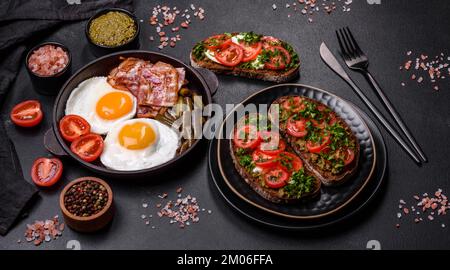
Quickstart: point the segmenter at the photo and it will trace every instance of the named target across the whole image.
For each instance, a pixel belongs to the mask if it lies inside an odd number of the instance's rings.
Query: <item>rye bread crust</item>
[[[233,140],[231,138],[229,146],[230,153],[235,167],[238,172],[247,184],[256,192],[265,199],[275,203],[284,204],[293,204],[301,202],[306,200],[315,198],[320,193],[321,185],[321,181],[315,177],[314,190],[304,195],[300,198],[289,198],[286,193],[281,193],[279,189],[273,189],[265,187],[261,185],[261,179],[251,174],[248,170],[239,164],[237,153],[237,148],[234,144]],[[305,167],[305,171],[307,175],[316,176],[306,168]],[[288,147],[286,151],[293,153],[295,153]]]
[[[288,70],[279,71],[273,70],[265,70],[244,69],[236,67],[229,67],[221,65],[212,61],[208,59],[204,59],[200,60],[195,58],[191,51],[190,56],[190,61],[191,65],[195,68],[204,68],[208,69],[217,74],[231,75],[249,78],[280,83],[287,82],[296,79],[299,75],[299,66]]]
[[[354,159],[352,163],[346,166],[342,172],[338,174],[332,174],[331,172],[323,170],[311,161],[311,153],[301,150],[296,143],[297,138],[294,137],[286,133],[285,125],[282,123],[280,123],[280,132],[282,136],[288,143],[293,150],[303,161],[305,166],[326,186],[336,186],[342,184],[350,178],[357,171],[359,163],[360,147],[357,139],[346,122],[335,113],[336,112],[331,111],[330,113],[334,114],[338,123],[345,129],[350,139],[355,145],[355,155]],[[278,98],[271,104],[280,104],[282,103],[291,96],[286,96]],[[325,105],[315,100],[303,96],[301,97],[317,105]]]

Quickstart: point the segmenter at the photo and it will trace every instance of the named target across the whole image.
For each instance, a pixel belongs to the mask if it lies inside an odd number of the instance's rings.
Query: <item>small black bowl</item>
[[[33,86],[38,93],[45,95],[57,95],[61,87],[70,76],[71,65],[72,59],[71,54],[68,48],[64,45],[60,43],[56,42],[46,42],[38,45],[32,48],[28,53],[26,57],[25,64],[28,71],[30,75]],[[64,69],[57,73],[49,76],[43,76],[33,72],[29,68],[28,62],[30,58],[34,51],[46,45],[53,45],[62,48],[68,55],[68,62]]]
[[[100,11],[90,18],[85,27],[85,34],[88,41],[89,45],[93,52],[97,56],[101,56],[115,52],[119,51],[128,50],[139,49],[139,38],[140,28],[139,23],[137,19],[134,14],[129,11],[125,9],[119,8],[107,8],[109,9],[104,9]],[[136,31],[134,35],[127,43],[117,46],[107,46],[98,44],[93,42],[89,34],[89,29],[92,21],[100,16],[112,11],[115,11],[124,13],[134,20],[134,24],[135,22]]]

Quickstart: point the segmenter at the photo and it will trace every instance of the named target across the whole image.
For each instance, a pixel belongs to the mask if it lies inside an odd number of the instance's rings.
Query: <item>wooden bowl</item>
[[[87,176],[89,177],[83,177],[76,179],[65,186],[63,190],[60,195],[60,199],[59,203],[65,222],[68,226],[74,230],[81,232],[92,232],[100,230],[104,227],[112,220],[114,212],[113,205],[113,195],[112,191],[110,187],[106,182],[101,179],[94,177]],[[107,191],[108,195],[108,200],[104,208],[99,212],[94,215],[87,217],[80,217],[73,214],[69,212],[65,206],[64,202],[64,198],[66,193],[73,185],[88,180],[93,181],[98,183],[105,187]]]

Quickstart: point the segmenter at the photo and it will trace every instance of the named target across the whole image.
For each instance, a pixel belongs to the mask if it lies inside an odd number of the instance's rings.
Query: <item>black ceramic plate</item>
[[[265,211],[246,202],[233,192],[225,182],[219,171],[218,163],[216,158],[218,141],[217,139],[211,141],[209,151],[209,172],[215,187],[217,188],[220,194],[230,206],[241,214],[253,221],[267,226],[281,229],[294,230],[306,230],[317,229],[336,224],[348,219],[358,213],[372,201],[379,190],[383,181],[385,175],[387,164],[387,153],[385,143],[381,134],[378,128],[375,124],[365,113],[354,107],[365,121],[370,129],[373,136],[373,141],[377,150],[376,161],[376,167],[369,182],[353,201],[334,213],[317,219],[293,219],[275,215],[269,214]]]
[[[229,140],[223,139],[218,141],[217,148],[217,157],[219,170],[225,182],[235,194],[248,203],[269,213],[289,218],[298,219],[310,219],[323,217],[337,211],[352,201],[367,184],[371,178],[376,165],[376,148],[370,130],[358,112],[346,101],[326,91],[308,86],[296,84],[283,84],[264,89],[251,96],[242,102],[244,106],[248,104],[270,104],[276,99],[282,96],[291,95],[302,95],[316,100],[328,106],[340,116],[349,126],[359,142],[360,148],[360,155],[358,168],[354,175],[342,185],[335,187],[326,187],[322,185],[321,192],[318,198],[301,203],[295,204],[276,204],[265,199],[255,192],[242,178],[235,168],[230,154],[229,145]],[[232,111],[227,117],[219,130],[219,134],[228,129],[226,124],[231,123],[234,116]]]

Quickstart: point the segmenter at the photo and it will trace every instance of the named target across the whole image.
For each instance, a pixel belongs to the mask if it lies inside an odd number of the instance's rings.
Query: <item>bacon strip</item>
[[[119,66],[111,71],[108,77],[108,83],[112,86],[117,89],[129,91],[138,99],[138,117],[155,117],[158,113],[161,107],[171,107],[176,104],[179,90],[185,82],[185,72],[184,68],[175,68],[171,65],[163,62],[158,62],[154,65],[147,61],[136,58],[126,58]]]
[[[142,104],[146,105],[157,106],[164,106],[169,107],[175,105],[178,98],[179,82],[179,74],[177,70],[171,65],[166,63],[158,62],[150,68],[148,73],[144,71],[143,76],[150,84],[151,91],[147,92]]]

